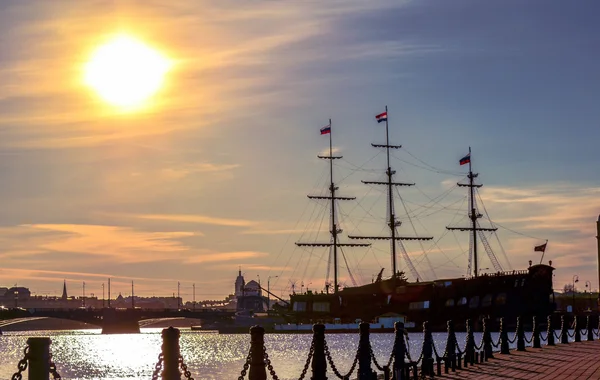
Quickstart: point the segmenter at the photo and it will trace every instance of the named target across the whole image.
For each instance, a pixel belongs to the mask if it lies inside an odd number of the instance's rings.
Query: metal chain
[[[24,358],[19,361],[17,366],[18,370],[18,372],[14,373],[11,378],[11,380],[22,380],[22,372],[26,370],[28,366],[29,352],[29,345],[27,345],[24,350]]]
[[[493,344],[494,348],[498,348],[500,346],[501,340],[501,334],[500,334],[496,343],[495,344],[492,340],[492,346]]]
[[[265,349],[264,352],[263,356],[266,364],[267,364],[267,368],[269,371],[272,377],[272,379],[277,380],[279,380],[278,377],[275,372],[272,365],[267,353]]]
[[[465,354],[463,353],[465,352],[461,350],[459,345],[457,341],[456,343],[456,346],[457,352],[461,355]],[[466,350],[466,347],[465,348]]]
[[[357,348],[357,352],[353,363],[349,371],[346,375],[342,375],[337,369],[333,362],[326,340],[324,346],[326,357],[335,375],[340,379],[345,380],[349,379],[350,375],[353,373],[358,362],[359,355],[359,351]]]
[[[387,364],[387,367],[390,368],[392,364],[392,362],[395,357],[396,351],[396,347],[398,343],[397,341],[398,339],[398,335],[395,335],[395,338],[392,347],[392,352],[390,356],[389,360]]]
[[[302,372],[299,378],[299,380],[303,380],[306,375],[314,353],[314,336],[310,347],[310,348],[308,356]]]
[[[546,337],[543,337],[543,333],[544,332],[540,331],[540,339],[542,342],[546,342],[547,340],[547,334],[546,332]]]
[[[56,380],[61,380],[62,378],[60,374],[57,371],[55,363],[52,360],[52,354],[50,354],[49,370],[50,374],[54,377],[52,378]]]
[[[152,376],[152,380],[158,380],[159,375],[162,368],[163,359],[164,357],[162,351],[158,356],[158,360],[156,364],[155,363],[155,368]]]
[[[525,333],[524,336],[524,340],[527,344],[531,344],[533,339],[533,334],[530,339],[527,339],[527,335]]]
[[[249,367],[249,364],[251,360],[252,349],[250,349],[246,360],[243,366],[243,368],[239,377],[238,376],[238,380],[243,380],[245,377]]]
[[[568,332],[567,331],[567,336],[571,338],[574,338],[575,334],[575,332],[572,333],[572,334]]]
[[[369,341],[369,349],[371,358],[373,363],[374,363],[378,370],[383,371],[385,366],[380,366],[377,361],[375,356],[371,345]],[[388,368],[390,367],[392,362],[395,355],[395,350],[392,350],[387,366]]]
[[[187,366],[184,362],[182,355],[180,355],[178,360],[180,368],[187,380],[194,380],[194,379],[191,375],[190,371],[188,370]]]
[[[480,340],[480,345],[478,346],[475,342],[475,349],[479,351],[482,350],[484,342],[483,340],[483,336],[481,342]]]
[[[512,341],[509,337],[508,342],[511,344],[515,343],[515,342],[517,338],[517,334],[515,331],[515,336],[514,334]]]
[[[436,345],[435,346],[435,342],[436,341],[432,340],[432,345],[434,353],[436,357],[436,359],[437,359],[441,358],[438,353]]]

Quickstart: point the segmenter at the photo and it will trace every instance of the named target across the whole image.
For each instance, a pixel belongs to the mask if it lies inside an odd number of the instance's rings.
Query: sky
[[[467,275],[469,238],[462,232],[447,232],[445,227],[466,224],[465,188],[455,188],[469,170],[457,162],[472,148],[473,170],[480,173],[482,226],[497,225],[497,235],[486,235],[503,269],[526,269],[529,259],[538,263],[542,256],[532,248],[549,240],[543,261],[553,260],[556,290],[579,276],[578,289],[598,288],[595,222],[600,212],[599,142],[600,47],[599,3],[593,2],[490,0],[419,0],[238,1],[158,0],[86,1],[0,0],[0,286],[27,286],[36,295],[60,295],[64,279],[71,294],[98,294],[110,276],[114,294],[130,295],[130,283],[134,280],[137,295],[169,296],[179,291],[189,301],[195,283],[196,299],[221,299],[232,292],[239,267],[247,280],[268,282],[274,294],[288,295],[292,286],[321,290],[327,278],[328,251],[295,247],[294,242],[327,239],[328,205],[308,200],[305,194],[326,192],[328,165],[315,156],[327,152],[329,139],[318,132],[331,118],[334,151],[345,158],[336,161],[334,178],[342,193],[358,198],[339,205],[342,234],[385,234],[386,201],[383,190],[360,182],[384,178],[385,154],[369,145],[385,141],[385,127],[373,118],[388,106],[391,143],[404,145],[391,156],[397,180],[417,184],[401,190],[395,206],[403,234],[434,236],[432,242],[406,244],[406,251],[422,280]],[[132,36],[157,50],[173,63],[160,89],[138,110],[124,110],[107,103],[84,82],[84,67],[96,49],[118,34]],[[345,249],[339,276],[343,285],[369,283],[382,267],[390,275],[389,246],[378,243],[367,249]],[[480,269],[495,271],[480,245]],[[403,255],[398,264],[412,278]]]

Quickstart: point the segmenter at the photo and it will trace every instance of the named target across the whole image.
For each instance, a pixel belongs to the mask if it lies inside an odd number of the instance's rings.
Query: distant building
[[[242,296],[244,291],[245,282],[241,272],[241,268],[240,267],[235,283],[235,289],[234,294],[237,298],[237,296]]]
[[[264,301],[259,283],[253,280],[252,280],[247,283],[246,284],[240,270],[235,284],[235,293],[237,301],[237,305],[236,310],[241,311],[264,312]]]
[[[66,301],[68,299],[66,285],[66,280],[64,280],[63,286],[63,290],[61,299]]]

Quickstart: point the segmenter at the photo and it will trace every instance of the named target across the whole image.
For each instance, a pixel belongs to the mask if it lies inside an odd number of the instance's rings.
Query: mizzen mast
[[[400,226],[401,222],[396,220],[394,204],[393,188],[397,186],[414,186],[414,183],[408,183],[394,182],[393,177],[396,171],[391,169],[390,158],[390,149],[400,149],[402,145],[390,145],[389,140],[388,109],[386,105],[386,111],[376,116],[378,122],[386,121],[386,144],[370,144],[376,148],[385,148],[387,157],[387,170],[386,168],[387,181],[361,181],[362,183],[372,185],[382,185],[387,186],[387,194],[389,207],[387,217],[390,230],[390,236],[349,236],[349,238],[354,239],[387,240],[391,240],[391,249],[393,278],[397,278],[397,264],[396,241],[407,240],[432,240],[434,237],[419,237],[397,236],[396,227]],[[405,259],[412,275],[418,280],[421,278],[407,254],[405,254]]]
[[[337,251],[338,247],[367,247],[372,244],[366,243],[338,243],[338,236],[342,231],[336,223],[336,200],[355,200],[355,197],[346,197],[336,196],[336,192],[339,188],[335,185],[333,177],[333,160],[342,158],[342,156],[334,156],[332,146],[332,122],[329,118],[329,124],[321,129],[321,135],[329,134],[329,156],[318,155],[317,158],[329,160],[330,164],[330,177],[329,196],[312,195],[308,195],[309,199],[325,200],[330,200],[330,211],[331,215],[330,224],[330,230],[331,238],[330,242],[321,242],[310,243],[296,242],[296,246],[317,247],[331,247],[333,251],[334,271],[334,293],[337,293],[339,289],[338,280],[338,255]]]
[[[478,219],[483,216],[477,211],[474,194],[474,189],[482,187],[483,185],[474,183],[474,179],[478,177],[478,173],[472,173],[471,150],[469,146],[469,153],[459,161],[460,165],[469,164],[469,172],[468,176],[469,180],[469,184],[457,183],[458,187],[469,187],[469,205],[470,211],[468,216],[471,221],[471,227],[445,227],[449,230],[470,231],[472,240],[472,247],[473,271],[472,273],[473,277],[478,277],[478,270],[477,236],[478,231],[496,231],[498,228],[486,228],[478,226]],[[482,235],[482,241],[486,244],[485,240]]]

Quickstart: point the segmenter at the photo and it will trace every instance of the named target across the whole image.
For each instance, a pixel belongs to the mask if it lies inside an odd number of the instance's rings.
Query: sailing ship
[[[329,247],[333,263],[333,289],[326,283],[326,293],[309,291],[290,294],[290,304],[281,311],[289,326],[334,321],[340,324],[350,324],[359,320],[372,322],[380,316],[394,313],[418,328],[426,320],[433,329],[445,329],[447,319],[463,321],[469,318],[477,323],[486,317],[496,320],[503,317],[513,322],[517,316],[544,318],[555,309],[551,299],[553,270],[552,263],[533,265],[529,260],[529,267],[522,270],[504,271],[491,249],[484,232],[495,231],[495,227],[482,227],[478,221],[481,217],[475,199],[475,189],[483,185],[474,183],[479,174],[473,173],[471,152],[459,161],[461,165],[469,164],[468,182],[456,184],[468,189],[469,206],[468,215],[470,222],[468,226],[446,227],[449,231],[464,231],[470,234],[470,248],[468,276],[455,278],[441,278],[430,281],[422,281],[402,242],[407,241],[432,241],[432,236],[407,236],[398,233],[401,224],[394,210],[394,188],[415,185],[411,183],[396,182],[394,178],[396,171],[392,169],[390,162],[390,151],[400,149],[400,145],[390,145],[388,110],[386,105],[386,111],[376,116],[378,122],[386,122],[386,144],[370,144],[376,148],[384,148],[387,156],[386,181],[361,181],[368,185],[387,187],[387,212],[386,219],[389,233],[383,236],[368,236],[348,235],[350,239],[364,242],[341,242],[341,231],[336,215],[336,203],[355,199],[354,197],[340,196],[333,175],[333,161],[343,157],[334,155],[331,122],[321,129],[321,134],[329,134],[329,154],[317,156],[329,162],[329,190],[327,195],[309,195],[309,199],[320,199],[329,201],[330,213],[330,240],[323,242],[296,242],[298,247]],[[382,278],[383,269],[371,284],[340,288],[338,272],[340,250],[344,247],[369,247],[374,240],[389,240],[391,249],[392,277]],[[496,272],[492,273],[481,273],[478,257],[478,237],[488,254]],[[397,268],[397,248],[414,280],[409,282],[404,273]],[[287,331],[292,328],[278,327]]]

